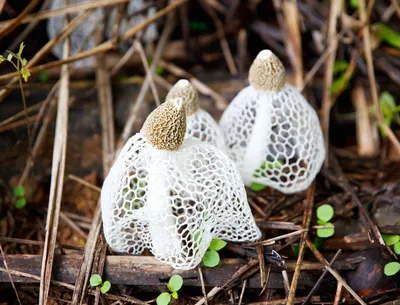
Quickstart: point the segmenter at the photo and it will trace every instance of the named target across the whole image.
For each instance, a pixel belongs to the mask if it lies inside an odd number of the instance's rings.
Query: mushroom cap
[[[175,151],[181,147],[185,136],[186,128],[186,119],[185,110],[182,98],[175,98],[166,101],[152,112],[150,114],[147,118],[141,130],[141,134],[145,137],[146,141],[154,147],[160,150]]]
[[[197,112],[199,109],[198,94],[196,89],[189,81],[185,79],[181,79],[174,85],[168,93],[166,99],[167,100],[175,98],[182,98],[186,111],[186,115],[189,116]]]
[[[284,86],[285,82],[285,69],[282,63],[278,57],[274,53],[269,50],[262,50],[257,56],[253,62],[250,68],[249,73],[249,82],[251,86],[260,91],[278,91]]]

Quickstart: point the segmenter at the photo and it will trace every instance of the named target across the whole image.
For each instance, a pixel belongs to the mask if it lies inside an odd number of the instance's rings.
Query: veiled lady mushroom
[[[200,263],[212,239],[216,238],[239,242],[257,240],[260,236],[249,207],[243,183],[232,161],[216,147],[193,138],[185,138],[186,121],[185,108],[181,98],[171,98],[151,113],[145,122],[141,132],[130,138],[122,150],[104,182],[101,195],[101,202],[105,236],[108,243],[114,251],[136,254],[140,254],[144,248],[149,248],[156,258],[178,269],[191,269]]]
[[[222,115],[220,125],[224,133],[226,147],[231,158],[236,162],[245,184],[249,186],[255,183],[270,186],[284,193],[292,193],[304,190],[311,184],[323,164],[325,153],[323,137],[318,117],[315,111],[296,88],[286,83],[284,66],[277,56],[268,50],[263,50],[258,55],[250,68],[249,75],[249,86],[240,91]]]
[[[191,136],[204,142],[209,143],[225,151],[225,146],[222,132],[219,126],[210,114],[204,110],[200,108],[199,103],[197,90],[187,79],[181,79],[172,87],[167,96],[166,99],[167,100],[179,97],[182,98],[185,106],[187,119],[186,134],[186,138]]]

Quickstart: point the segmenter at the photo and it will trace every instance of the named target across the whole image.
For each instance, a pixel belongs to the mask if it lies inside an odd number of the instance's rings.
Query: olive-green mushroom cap
[[[284,86],[285,82],[285,69],[282,63],[278,57],[274,53],[269,50],[262,50],[257,56],[251,66],[249,72],[249,82],[251,86],[260,91],[278,91]]]
[[[185,108],[181,98],[176,98],[168,100],[155,109],[147,118],[141,130],[141,133],[149,144],[158,149],[162,150],[175,151],[180,148],[184,140],[186,129],[186,119]]]
[[[189,81],[185,79],[181,79],[171,88],[167,95],[166,100],[177,98],[181,98],[185,106],[186,111],[186,115],[189,116],[193,114],[199,110],[198,93],[196,89]]]

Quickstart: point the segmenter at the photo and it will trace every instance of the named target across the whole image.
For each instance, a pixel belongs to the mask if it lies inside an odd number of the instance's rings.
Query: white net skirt
[[[223,135],[221,130],[219,126],[210,114],[200,108],[198,111],[191,115],[187,117],[187,122],[186,137],[193,137],[198,139],[202,141],[213,145],[225,151],[225,147]]]
[[[114,251],[136,254],[140,254],[144,248],[149,248],[156,258],[178,269],[187,270],[196,267],[201,261],[212,239],[217,238],[235,242],[254,241],[261,237],[249,207],[243,183],[232,161],[223,153],[215,147],[192,138],[187,138],[179,151],[175,152],[160,151],[145,143],[141,135],[137,134],[128,141],[111,170],[104,183],[101,195],[101,200],[105,238]]]
[[[236,162],[245,184],[249,186],[254,182],[272,187],[284,193],[292,193],[305,190],[312,182],[319,171],[325,158],[325,153],[323,137],[318,117],[315,111],[298,91],[292,86],[287,84],[278,92],[260,92],[249,86],[242,90],[234,99],[228,107],[221,118],[220,125],[225,137],[225,143],[229,156]]]

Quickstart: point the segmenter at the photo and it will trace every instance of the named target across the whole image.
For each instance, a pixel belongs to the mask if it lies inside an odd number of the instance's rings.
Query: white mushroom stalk
[[[212,239],[217,238],[235,242],[254,241],[260,238],[260,234],[249,208],[243,182],[232,161],[225,154],[215,147],[191,137],[185,139],[186,117],[182,99],[170,99],[153,111],[147,119],[141,131],[128,140],[104,182],[101,195],[101,202],[105,237],[112,249],[117,252],[140,254],[144,248],[149,248],[157,259],[170,265],[177,269],[187,270],[196,267],[201,261]]]
[[[187,122],[186,131],[186,137],[194,137],[204,142],[209,143],[225,151],[225,146],[222,132],[219,126],[211,115],[204,110],[200,108],[199,104],[198,93],[195,87],[186,79],[181,79],[172,87],[167,96],[166,99],[167,100],[179,97],[182,98],[186,109]]]
[[[323,137],[318,117],[315,111],[296,88],[286,83],[284,66],[277,56],[268,50],[263,50],[258,54],[249,71],[249,86],[240,91],[230,104],[221,117],[220,125],[223,132],[228,153],[236,163],[246,185],[250,186],[254,183],[272,187],[284,193],[292,193],[305,190],[312,182],[319,171],[325,158],[325,153]]]

